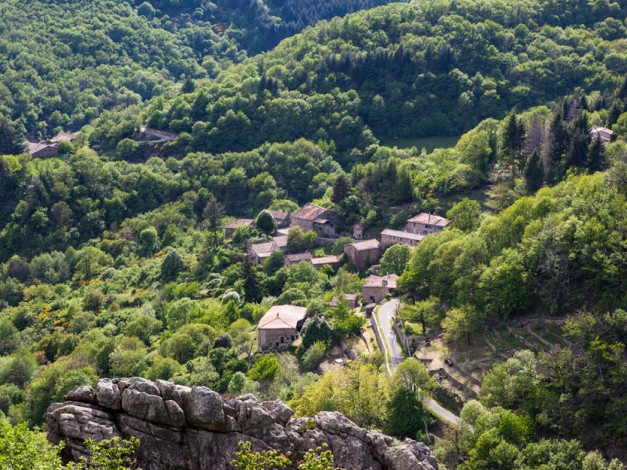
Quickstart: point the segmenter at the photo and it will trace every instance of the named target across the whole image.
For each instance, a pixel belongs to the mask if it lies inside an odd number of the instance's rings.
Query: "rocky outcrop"
[[[238,442],[246,440],[252,442],[254,450],[276,449],[284,453],[290,452],[295,459],[301,458],[307,450],[327,444],[334,454],[336,463],[347,470],[410,469],[437,470],[437,462],[430,450],[424,444],[409,440],[400,442],[380,432],[362,429],[338,412],[320,412],[313,418],[292,418],[293,411],[281,401],[260,402],[252,394],[224,401],[219,394],[205,387],[190,388],[163,381],[152,382],[141,378],[128,379],[101,379],[94,388],[80,387],[67,394],[64,403],[51,404],[45,416],[48,427],[48,439],[54,443],[65,442],[66,457],[74,460],[85,454],[84,440],[91,438],[95,440],[136,436],[141,442],[137,463],[145,470],[168,469],[211,470],[228,469],[238,450]]]

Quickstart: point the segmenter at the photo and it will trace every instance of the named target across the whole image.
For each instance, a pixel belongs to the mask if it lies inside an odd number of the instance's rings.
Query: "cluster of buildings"
[[[328,265],[335,267],[339,266],[342,257],[334,256],[315,257],[309,252],[287,254],[287,241],[288,227],[299,227],[305,232],[314,231],[321,241],[333,242],[341,233],[336,223],[337,216],[330,210],[310,203],[291,214],[279,211],[269,211],[275,219],[278,228],[277,233],[271,240],[262,243],[252,244],[249,249],[249,255],[255,265],[261,263],[273,253],[280,250],[286,254],[284,261],[286,267],[305,261],[317,267]],[[426,213],[421,213],[407,220],[404,230],[385,229],[381,232],[380,239],[363,239],[364,227],[360,224],[353,225],[353,238],[357,240],[344,246],[344,252],[349,262],[357,271],[362,271],[378,261],[385,250],[393,244],[403,244],[415,247],[425,236],[443,231],[450,222],[443,217]],[[225,226],[225,238],[231,238],[237,228],[244,226],[253,226],[255,221],[251,219],[238,219]]]
[[[385,250],[390,246],[396,244],[402,244],[411,246],[415,246],[425,237],[430,234],[439,233],[445,229],[449,224],[449,220],[436,215],[425,213],[421,213],[416,216],[408,219],[404,230],[384,229],[380,235],[380,240],[375,239],[359,240],[345,246],[344,249],[350,264],[360,271],[377,262]]]
[[[284,251],[284,265],[288,267],[305,261],[316,267],[327,265],[337,267],[341,264],[342,256],[328,256],[316,258],[309,252],[287,254],[287,227],[299,226],[303,231],[315,231],[321,239],[336,239],[340,233],[335,222],[336,218],[332,211],[312,204],[308,204],[291,214],[275,211],[271,212],[277,222],[278,229],[277,234],[270,241],[251,245],[249,253],[254,263],[260,263],[276,251]],[[377,263],[385,250],[393,244],[403,244],[415,247],[426,235],[442,232],[450,223],[447,219],[433,214],[421,213],[407,220],[404,230],[385,229],[381,232],[380,239],[363,239],[364,227],[360,224],[353,226],[353,237],[355,241],[344,246],[344,253],[348,261],[356,270],[361,271]],[[292,305],[273,306],[260,321],[258,327],[258,343],[259,351],[287,348],[298,336],[306,318],[306,308]],[[377,303],[382,301],[397,288],[398,275],[394,274],[382,276],[371,274],[364,282],[362,289],[362,299],[364,303]],[[231,237],[238,226],[253,226],[254,221],[250,219],[239,219],[225,227],[225,236]],[[359,305],[359,294],[345,294],[344,298],[353,309]],[[330,305],[337,305],[340,299],[334,298]]]

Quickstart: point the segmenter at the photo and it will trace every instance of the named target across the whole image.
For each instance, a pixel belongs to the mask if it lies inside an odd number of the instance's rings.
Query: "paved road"
[[[403,360],[402,351],[392,327],[392,323],[396,310],[400,303],[398,299],[392,299],[379,307],[377,315],[380,330],[385,338],[390,350],[391,368],[392,372]],[[425,398],[425,405],[442,419],[457,426],[461,425],[461,419],[453,413],[439,405],[436,401],[430,398]],[[387,354],[386,356],[386,364],[387,362]]]
[[[398,299],[393,299],[380,306],[378,312],[377,316],[380,323],[380,328],[385,338],[390,349],[391,367],[393,371],[403,360],[402,350],[398,342],[392,326],[396,310],[400,303]]]

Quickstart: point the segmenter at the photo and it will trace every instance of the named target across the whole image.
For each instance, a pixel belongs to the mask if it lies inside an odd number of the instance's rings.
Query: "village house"
[[[27,142],[27,149],[30,155],[34,158],[48,158],[56,156],[59,154],[58,146],[61,141],[73,142],[78,135],[78,131],[74,133],[61,133],[49,140],[39,142],[35,143],[31,142]]]
[[[252,261],[255,265],[259,264],[266,260],[273,252],[281,250],[280,249],[273,240],[272,241],[254,244],[251,245],[248,251],[248,253]]]
[[[279,250],[286,252],[287,250],[288,237],[285,235],[281,235],[273,237],[273,240]]]
[[[307,308],[291,305],[279,305],[271,307],[259,322],[257,330],[258,336],[258,349],[260,352],[271,349],[285,349],[297,338],[305,320]]]
[[[349,263],[359,271],[361,271],[373,263],[378,262],[380,255],[380,242],[375,239],[370,239],[351,243],[344,246],[344,251],[348,257]]]
[[[445,227],[448,226],[449,222],[446,218],[431,214],[425,213],[421,213],[416,216],[409,219],[408,220],[404,231],[416,234],[427,235],[434,233],[438,233],[444,230]]]
[[[268,210],[268,212],[272,215],[276,222],[277,226],[277,228],[283,228],[288,226],[290,221],[290,214],[282,211]]]
[[[416,246],[425,236],[425,235],[414,233],[390,229],[386,229],[381,232],[381,244],[384,249],[394,244],[400,244],[412,246]]]
[[[337,230],[332,220],[335,216],[333,212],[325,208],[309,203],[302,208],[296,211],[291,214],[291,226],[299,226],[304,232],[313,231],[322,237],[335,237],[337,234]]]
[[[51,144],[46,142],[42,142],[36,143],[29,142],[27,145],[28,153],[34,158],[48,158],[53,157],[58,155],[58,146],[55,144]]]
[[[252,219],[238,219],[233,222],[226,225],[224,231],[225,238],[232,238],[235,231],[238,227],[253,226],[255,221]]]
[[[594,126],[590,128],[589,134],[593,139],[597,138],[603,142],[610,142],[613,138],[613,131],[605,127],[599,126]]]
[[[343,294],[344,299],[348,302],[349,306],[354,309],[358,307],[359,305],[359,295],[357,294]],[[330,304],[331,307],[336,307],[339,303],[339,298],[336,296],[334,296],[331,301]]]
[[[308,252],[293,254],[286,255],[284,261],[284,267],[288,268],[303,261],[311,262],[313,258],[312,254]]]
[[[374,275],[369,276],[365,281],[362,288],[363,300],[365,302],[371,302],[376,303],[380,302],[385,298],[387,294],[391,294],[396,289],[398,276],[395,274],[391,274],[382,277]]]
[[[62,141],[73,142],[79,134],[78,132],[73,132],[75,133],[60,133],[56,136],[51,139],[50,143],[54,144],[58,144]]]
[[[334,268],[338,268],[341,263],[341,256],[336,256],[332,255],[330,256],[326,256],[314,258],[310,261],[313,266],[318,269],[324,266],[330,266]]]

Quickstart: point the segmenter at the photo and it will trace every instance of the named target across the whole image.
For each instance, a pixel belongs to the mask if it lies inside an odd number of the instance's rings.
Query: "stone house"
[[[273,252],[281,250],[273,240],[266,242],[253,244],[249,246],[248,254],[255,265],[261,263],[267,259]]]
[[[224,229],[225,238],[232,238],[235,231],[238,227],[247,226],[253,226],[255,221],[252,219],[238,219],[233,222],[226,225]]]
[[[312,254],[308,252],[303,253],[291,254],[285,256],[284,263],[284,267],[288,268],[303,261],[311,262],[313,258]]]
[[[285,235],[279,235],[272,238],[278,248],[282,251],[286,252],[287,251],[287,247],[288,237]]]
[[[380,242],[375,239],[365,240],[351,243],[344,246],[344,251],[348,257],[349,263],[359,271],[361,271],[373,263],[378,262],[380,255]]]
[[[75,133],[61,133],[51,139],[50,142],[53,144],[57,144],[62,141],[73,142],[77,137],[79,133],[77,132],[73,132]]]
[[[382,277],[374,275],[369,276],[365,281],[362,287],[363,302],[372,302],[377,303],[382,301],[387,294],[391,294],[396,289],[398,276],[395,274],[391,274]]]
[[[402,231],[390,229],[386,229],[381,232],[381,244],[384,249],[394,244],[402,244],[411,246],[415,246],[426,236],[421,234]]]
[[[613,131],[605,127],[599,126],[594,126],[590,128],[589,133],[592,139],[598,138],[602,142],[610,142],[613,138]]]
[[[31,142],[27,142],[27,149],[30,155],[34,158],[48,158],[56,156],[59,154],[58,146],[61,141],[73,142],[79,134],[77,131],[73,133],[61,133],[49,140],[39,142],[35,143]]]
[[[258,348],[259,352],[271,349],[285,349],[297,338],[306,318],[307,308],[291,305],[280,305],[271,307],[259,322],[257,330],[258,336]]]
[[[357,294],[343,294],[344,299],[348,302],[349,306],[354,309],[358,307],[359,305],[359,295]],[[332,307],[336,307],[339,303],[339,298],[336,296],[331,300],[330,305]]]
[[[58,155],[58,148],[57,144],[53,144],[45,142],[34,143],[30,142],[27,145],[28,153],[34,158],[48,158],[53,157]]]
[[[434,233],[438,233],[444,230],[444,229],[450,222],[446,218],[431,214],[425,213],[421,213],[416,216],[409,219],[408,220],[404,231],[416,234],[427,235]]]
[[[268,210],[268,212],[272,215],[276,222],[277,226],[277,228],[283,228],[288,226],[290,221],[290,214],[282,211]]]
[[[333,212],[325,208],[309,203],[302,208],[296,211],[291,214],[291,225],[300,227],[305,232],[310,231],[314,231],[321,237],[333,237],[337,236],[337,229],[333,223],[335,215]]]

